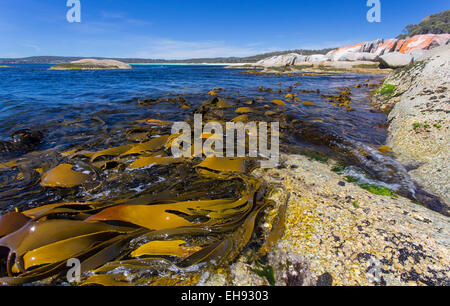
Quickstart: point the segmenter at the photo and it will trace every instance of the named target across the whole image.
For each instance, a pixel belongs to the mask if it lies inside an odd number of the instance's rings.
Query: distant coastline
[[[223,67],[230,66],[231,66],[253,65],[255,63],[191,63],[185,62],[187,63],[160,62],[162,63],[129,63],[130,65],[137,66],[149,66],[153,65],[158,66],[158,65],[171,66],[225,66]]]
[[[273,52],[244,57],[229,57],[207,58],[200,58],[176,60],[172,59],[168,60],[162,59],[128,58],[108,58],[91,56],[93,57],[59,56],[38,56],[18,58],[0,58],[0,63],[9,64],[60,64],[89,58],[98,59],[108,59],[117,60],[129,64],[221,64],[225,65],[236,64],[255,63],[260,60],[271,56],[282,55],[292,53],[300,53],[305,55],[318,54],[325,54],[336,48],[326,48],[328,49],[314,50],[290,50]]]

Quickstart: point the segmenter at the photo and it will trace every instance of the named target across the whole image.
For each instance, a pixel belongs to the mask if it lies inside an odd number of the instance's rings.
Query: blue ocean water
[[[4,64],[11,68],[0,68],[0,139],[7,140],[12,131],[24,128],[38,129],[44,124],[57,120],[89,117],[95,114],[107,122],[125,120],[132,120],[163,116],[167,119],[176,119],[183,118],[183,112],[188,113],[193,111],[183,111],[176,107],[162,106],[158,111],[138,106],[137,99],[156,98],[166,95],[188,95],[205,94],[212,89],[219,88],[224,89],[224,94],[237,94],[244,95],[250,99],[263,96],[269,101],[283,96],[279,94],[262,92],[258,91],[258,87],[281,89],[300,83],[296,90],[318,90],[322,93],[335,93],[345,87],[351,87],[353,91],[353,107],[355,111],[347,112],[341,108],[334,108],[318,94],[303,94],[301,99],[316,102],[316,107],[297,105],[287,105],[286,111],[302,120],[319,121],[326,127],[335,129],[353,139],[377,145],[385,143],[386,133],[383,125],[386,119],[385,115],[375,112],[369,104],[367,97],[368,89],[353,89],[353,85],[364,83],[368,77],[373,84],[379,80],[379,76],[348,74],[340,74],[313,76],[267,76],[242,74],[243,69],[226,69],[220,66],[162,65],[134,65],[132,70],[72,71],[48,71],[51,65],[25,64]]]

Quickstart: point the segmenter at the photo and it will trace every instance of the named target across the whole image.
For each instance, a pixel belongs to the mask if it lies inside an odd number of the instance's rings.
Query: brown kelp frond
[[[145,119],[125,124],[113,131],[106,130],[102,119],[68,121],[81,127],[94,126],[105,136],[67,148],[27,153],[22,158],[0,163],[0,205],[20,200],[16,207],[21,210],[7,213],[0,217],[0,284],[19,285],[38,281],[42,284],[59,284],[66,281],[67,261],[73,258],[80,260],[82,276],[78,285],[192,285],[197,283],[205,272],[232,262],[251,241],[263,211],[273,203],[266,199],[266,185],[250,174],[259,158],[202,157],[197,156],[173,158],[170,147],[181,134],[170,134],[172,122],[158,119]],[[185,98],[167,98],[163,101],[141,100],[141,107],[151,107],[155,102],[178,104],[180,112],[203,113],[205,121],[217,123],[224,127],[226,121],[243,122],[265,118],[265,114],[285,120],[281,111],[284,101],[267,106],[259,99],[243,99],[247,103],[219,96],[221,90],[214,90],[208,100],[197,108]],[[273,223],[273,230],[264,249],[271,247],[282,234],[283,212]],[[219,140],[218,135],[205,131],[199,136],[202,141]],[[285,96],[291,103],[296,96]],[[257,132],[248,128],[247,136]],[[275,111],[268,111],[266,107],[273,107]]]

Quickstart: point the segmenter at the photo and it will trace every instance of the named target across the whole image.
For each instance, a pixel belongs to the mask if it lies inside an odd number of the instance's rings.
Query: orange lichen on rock
[[[431,34],[427,34],[423,35],[417,35],[405,41],[401,48],[400,48],[399,52],[404,53],[411,53],[424,50],[428,50],[435,42],[437,45],[446,44],[444,43],[450,39],[450,34],[439,35]]]

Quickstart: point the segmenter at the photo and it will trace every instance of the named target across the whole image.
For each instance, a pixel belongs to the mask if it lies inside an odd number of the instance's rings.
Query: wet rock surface
[[[386,89],[385,93],[381,93],[375,96],[375,103],[381,108],[392,109],[388,117],[389,129],[389,142],[400,161],[405,164],[414,165],[409,172],[413,179],[432,192],[439,196],[448,206],[450,202],[450,183],[448,179],[450,175],[449,161],[450,151],[449,143],[450,135],[449,127],[450,97],[449,93],[450,83],[449,65],[450,53],[450,46],[446,45],[429,51],[419,58],[418,62],[389,76],[382,85],[381,90]]]
[[[38,131],[33,131],[28,129],[24,129],[11,133],[11,141],[0,141],[0,155],[6,156],[7,155],[18,154],[28,152],[33,150],[37,148],[42,143],[44,136],[42,132]]]
[[[284,155],[284,168],[266,171],[256,170],[258,174],[270,183],[283,184],[290,195],[286,215],[285,235],[269,254],[267,264],[275,268],[276,285],[297,285],[302,284],[331,285],[450,285],[450,253],[449,218],[432,211],[401,197],[395,198],[372,194],[353,184],[339,185],[343,178],[330,170],[330,165],[318,162],[302,155]],[[222,284],[259,285],[264,284],[267,280],[256,275],[245,277],[255,265],[241,256],[239,264],[232,265],[231,270],[233,276],[231,280],[222,279]],[[292,281],[292,274],[299,275],[298,281]],[[211,277],[211,284],[218,283],[216,277]],[[297,271],[293,273],[293,266],[297,267]],[[292,258],[297,258],[294,264]]]

